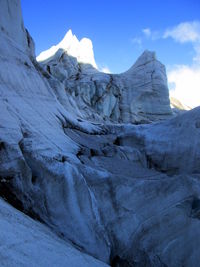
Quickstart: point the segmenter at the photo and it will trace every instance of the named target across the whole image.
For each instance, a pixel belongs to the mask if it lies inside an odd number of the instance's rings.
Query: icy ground
[[[171,111],[164,67],[155,57],[154,53],[145,52],[128,72],[119,76],[107,76],[94,70],[90,65],[78,62],[77,58],[73,59],[64,51],[56,53],[52,60],[39,63],[35,60],[33,39],[23,25],[20,2],[16,0],[0,0],[0,195],[4,200],[0,199],[0,262],[6,266],[39,266],[56,264],[54,266],[107,266],[166,267],[198,266],[200,257],[200,107],[176,116]],[[68,76],[65,71],[74,70],[78,76]],[[61,79],[61,72],[66,74],[65,80]],[[92,78],[87,88],[87,81]],[[115,91],[120,83],[119,91]],[[4,201],[11,203],[16,209]]]
[[[35,221],[21,212],[16,210],[2,199],[0,199],[0,265],[3,267],[19,266],[23,267],[25,266],[34,267],[38,266],[43,267],[50,266],[54,267],[63,266],[68,266],[73,267],[82,266],[87,267],[91,266],[98,267],[106,267],[107,265],[81,252],[80,251],[64,241],[55,234],[48,228],[42,224]]]

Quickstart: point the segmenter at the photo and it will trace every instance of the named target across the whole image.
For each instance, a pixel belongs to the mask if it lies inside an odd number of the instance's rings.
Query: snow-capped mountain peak
[[[49,49],[45,51],[41,52],[37,58],[38,61],[44,61],[50,58],[55,55],[56,52],[60,49],[64,50],[67,54],[71,56],[76,58],[79,63],[89,64],[93,66],[94,68],[98,68],[95,61],[93,49],[93,45],[91,40],[87,38],[83,38],[79,41],[76,36],[72,33],[71,28],[66,34],[62,40],[58,44],[53,46]]]

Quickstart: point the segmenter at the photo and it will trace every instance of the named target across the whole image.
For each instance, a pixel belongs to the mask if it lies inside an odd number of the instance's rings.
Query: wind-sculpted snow
[[[152,121],[170,114],[168,93],[166,88],[164,67],[155,59],[154,54],[145,52],[129,71],[120,75],[108,75],[97,72],[90,66],[77,63],[76,59],[64,55],[61,61],[68,69],[58,67],[58,70],[75,70],[75,66],[82,68],[86,74],[81,73],[77,80],[72,76],[63,81],[53,73],[52,65],[48,63],[46,67],[37,63],[33,57],[33,43],[19,22],[15,32],[24,38],[13,37],[9,25],[15,22],[15,16],[7,16],[5,21],[0,20],[0,181],[0,196],[18,209],[40,222],[34,222],[1,201],[1,211],[7,209],[8,213],[0,212],[0,223],[4,230],[8,229],[9,235],[1,235],[12,258],[6,260],[9,254],[0,253],[0,262],[5,262],[4,266],[41,266],[53,263],[58,266],[105,266],[84,253],[88,254],[112,266],[173,266],[198,266],[200,258],[200,155],[198,150],[200,143],[200,109],[196,108],[181,115],[167,120],[146,125],[136,125],[128,123],[121,124],[116,121],[128,122],[133,121],[137,122]],[[106,98],[107,92],[114,92],[119,83],[123,83],[123,96],[120,105],[124,103],[124,108],[119,113],[121,117],[113,117],[114,123],[109,119],[110,106],[114,107],[112,97]],[[96,98],[96,108],[88,102],[91,96],[89,77],[95,77],[94,82],[106,93],[105,98],[108,104],[101,104]],[[9,8],[11,14],[20,10],[19,1],[0,1],[2,15]],[[39,235],[43,237],[38,245],[40,257],[30,256],[29,244]],[[131,90],[132,75],[137,84],[143,84],[140,90]],[[15,239],[22,243],[16,250],[10,243]],[[129,113],[131,97],[134,98],[134,113]],[[75,82],[80,88],[77,95],[72,86]],[[2,30],[1,25],[8,27],[8,31]],[[70,88],[67,92],[66,85],[70,83]],[[46,225],[55,233],[48,231]],[[8,222],[8,215],[13,219]],[[104,119],[102,113],[108,114]],[[15,231],[13,225],[19,230]],[[59,56],[60,50],[55,55]],[[70,258],[68,263],[66,257]]]

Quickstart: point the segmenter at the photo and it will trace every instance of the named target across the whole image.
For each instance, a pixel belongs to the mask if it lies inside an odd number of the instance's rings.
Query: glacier
[[[57,45],[44,52],[36,59],[34,49],[34,41],[24,26],[21,11],[20,0],[0,0],[0,163],[0,262],[2,266],[80,266],[145,266],[160,267],[197,266],[200,259],[200,151],[200,107],[179,113],[171,110],[165,69],[164,65],[157,60],[154,52],[145,51],[128,71],[121,74],[106,74],[99,71],[94,59],[91,41],[86,38],[80,41],[69,31],[62,41]]]
[[[141,55],[133,66],[126,72],[119,74],[108,74],[100,72],[95,61],[93,49],[90,40],[85,38],[79,41],[70,29],[63,39],[58,45],[54,46],[40,54],[37,59],[43,69],[47,71],[54,78],[61,83],[66,92],[75,97],[76,102],[81,104],[81,110],[86,103],[86,108],[91,107],[106,120],[121,123],[146,123],[171,117],[173,113],[169,104],[169,96],[165,66],[158,61],[154,52],[146,51]],[[82,43],[87,39],[87,51]],[[88,119],[92,119],[90,114]]]

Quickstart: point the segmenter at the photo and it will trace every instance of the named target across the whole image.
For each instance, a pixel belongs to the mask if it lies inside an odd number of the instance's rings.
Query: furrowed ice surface
[[[200,157],[199,149],[200,143],[200,111],[199,107],[175,117],[171,116],[164,66],[155,59],[154,52],[145,52],[128,72],[118,75],[110,75],[99,73],[94,67],[93,54],[89,52],[84,58],[85,45],[81,49],[79,43],[71,33],[67,35],[74,40],[69,55],[66,46],[52,49],[49,60],[45,55],[45,64],[38,64],[34,57],[34,43],[23,25],[19,1],[15,0],[0,0],[0,166],[0,195],[18,209],[41,222],[35,222],[1,200],[0,205],[1,242],[7,245],[5,255],[1,249],[0,260],[6,266],[45,266],[52,263],[56,266],[106,266],[106,262],[112,266],[167,266],[171,267],[198,266],[200,259]],[[141,123],[164,119],[168,120],[144,125],[134,125],[129,122]],[[39,235],[38,248],[40,253],[37,258],[34,253]],[[114,101],[118,101],[119,113]],[[91,89],[96,83],[96,90]],[[48,230],[48,225],[54,233]]]
[[[90,256],[81,252],[70,244],[65,242],[49,229],[40,223],[35,221],[29,217],[18,211],[5,202],[4,200],[0,199],[0,244],[1,248],[0,253],[0,262],[2,267],[25,266],[33,267],[38,266],[43,267],[50,266],[54,267],[65,266],[75,267],[80,266],[88,267],[92,266],[97,267],[109,267],[104,263]]]
[[[95,61],[91,41],[87,39],[83,39],[79,42],[75,35],[70,30],[59,44],[41,53],[37,58],[45,70],[61,83],[66,91],[75,97],[77,103],[83,102],[96,111],[105,119],[110,119],[115,122],[123,122],[142,123],[165,119],[173,115],[170,106],[169,95],[165,67],[157,60],[154,52],[146,51],[142,54],[134,65],[127,71],[121,74],[107,74],[98,71]],[[83,40],[87,40],[88,51],[81,49]],[[89,55],[87,58],[83,55]]]
[[[30,210],[48,224],[54,227],[66,237],[79,246],[99,258],[106,260],[109,258],[109,244],[104,235],[104,229],[93,210],[95,205],[84,178],[79,175],[74,164],[77,160],[76,154],[79,150],[79,145],[73,142],[64,132],[64,128],[69,126],[93,133],[99,129],[89,123],[79,123],[74,113],[69,114],[57,100],[55,95],[48,83],[36,69],[26,51],[28,50],[28,42],[18,42],[12,38],[12,32],[4,33],[3,31],[0,36],[0,52],[1,56],[0,61],[0,87],[1,101],[0,105],[1,115],[0,127],[1,144],[0,157],[1,163],[0,168],[2,193],[10,195],[9,189],[17,197],[26,210]],[[15,10],[18,1],[7,1],[7,5],[3,6],[7,10]],[[14,17],[10,16],[8,19],[8,23],[14,22]],[[20,23],[19,33],[24,32]],[[80,200],[82,199],[81,191],[84,196],[84,202]],[[81,213],[85,213],[84,217]]]

